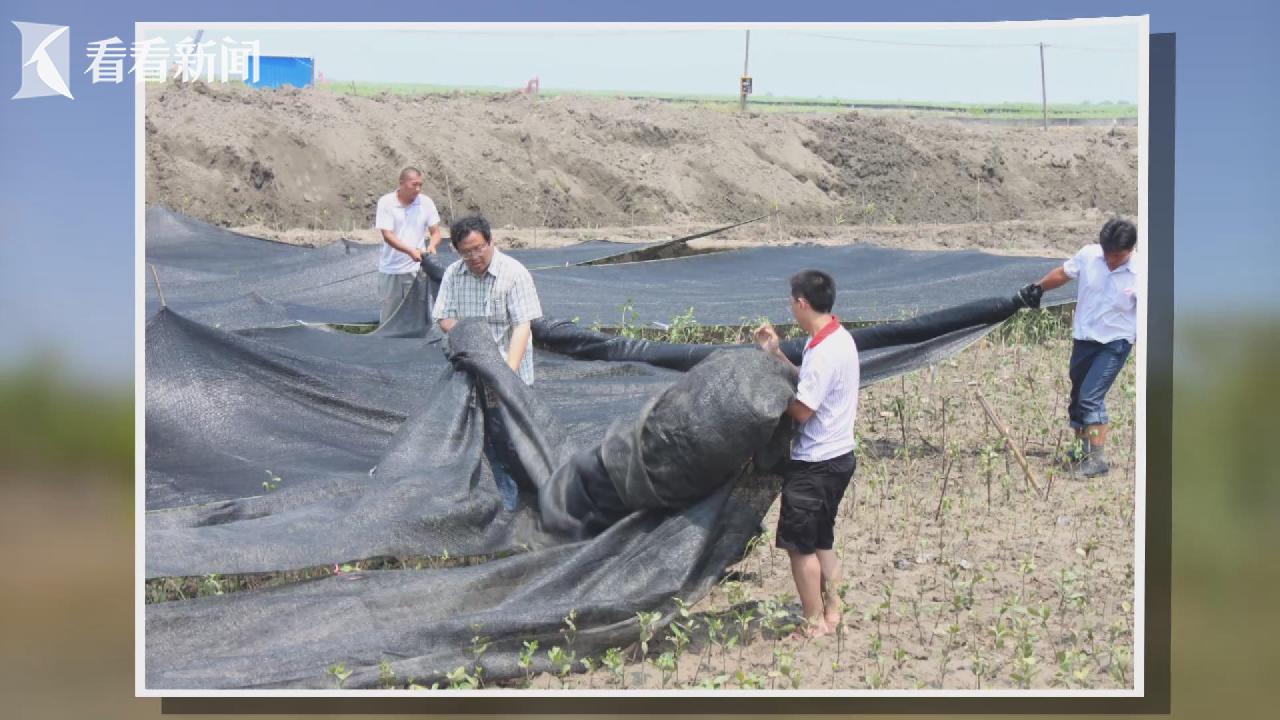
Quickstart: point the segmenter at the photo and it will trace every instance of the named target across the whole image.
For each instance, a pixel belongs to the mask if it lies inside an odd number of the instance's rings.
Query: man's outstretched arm
[[[437,294],[436,302],[432,308],[432,315],[436,320],[442,331],[448,333],[456,324],[458,315],[453,296],[453,280],[451,274],[446,272],[441,281]]]
[[[814,410],[810,408],[798,399],[792,399],[789,404],[785,412],[789,416],[798,424],[802,424],[808,421],[814,413]]]
[[[422,254],[417,248],[410,246],[403,242],[393,230],[384,229],[380,229],[383,240],[389,246],[398,251],[408,255],[413,258],[415,262],[420,262]]]
[[[1046,292],[1060,287],[1068,283],[1072,279],[1066,273],[1062,266],[1058,266],[1049,272],[1041,279],[1036,284],[1040,286]]]
[[[528,343],[531,333],[531,322],[524,322],[516,325],[513,329],[511,343],[508,349],[507,356],[507,363],[512,370],[518,372],[522,360],[525,354]]]
[[[758,345],[763,351],[780,359],[792,368],[798,371],[798,369],[781,350],[780,345],[780,339],[772,325],[766,322],[755,330],[754,337]]]

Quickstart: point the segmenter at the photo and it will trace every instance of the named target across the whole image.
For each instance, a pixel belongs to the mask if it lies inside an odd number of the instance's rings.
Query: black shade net
[[[155,578],[295,571],[381,557],[468,558],[466,563],[426,570],[366,570],[245,592],[150,604],[146,609],[146,685],[151,688],[332,687],[326,668],[338,662],[353,672],[343,687],[374,687],[384,660],[398,676],[428,684],[473,661],[472,637],[492,642],[478,662],[489,680],[516,677],[522,641],[562,644],[563,617],[576,611],[579,657],[634,642],[641,610],[670,619],[675,598],[694,603],[741,555],[776,495],[779,481],[770,469],[785,454],[791,428],[780,416],[795,387],[792,371],[754,348],[664,344],[609,336],[554,318],[535,323],[537,386],[529,388],[507,369],[484,328],[464,320],[447,337],[431,328],[426,310],[430,294],[403,307],[381,332],[356,336],[295,321],[341,322],[376,309],[375,256],[365,247],[296,248],[234,235],[164,211],[148,211],[148,260],[158,267],[166,309],[152,286],[146,330],[146,577]],[[547,315],[566,318],[573,303],[616,293],[628,270],[652,283],[654,308],[710,303],[708,316],[745,317],[714,298],[784,295],[793,266],[832,270],[851,318],[879,313],[859,277],[903,308],[915,282],[927,287],[955,285],[931,314],[856,331],[864,385],[937,361],[960,350],[1019,309],[1010,296],[1052,262],[954,253],[960,272],[933,256],[865,248],[773,248],[760,260],[751,252],[539,271],[535,278]],[[566,261],[618,250],[596,245],[558,251]],[[515,502],[504,503],[495,472],[515,481]],[[846,279],[841,258],[849,258],[858,271]],[[742,267],[760,276],[744,288]],[[551,669],[541,653],[533,669]]]
[[[581,263],[624,257],[637,246],[600,240],[566,247],[506,251],[531,269],[546,316],[574,320],[582,326],[665,323],[693,308],[696,320],[705,325],[731,325],[766,318],[775,323],[789,323],[787,278],[805,268],[822,268],[840,281],[835,313],[849,322],[894,321],[995,295],[1008,295],[1022,285],[1036,280],[1062,261],[1045,258],[1000,256],[974,251],[909,251],[867,245],[758,247],[661,260],[588,265]],[[147,262],[153,266],[168,305],[193,320],[227,329],[289,325],[293,322],[377,323],[377,246],[342,241],[320,248],[306,248],[248,238],[159,208],[147,210]],[[148,317],[160,306],[155,282],[146,283]],[[1045,295],[1045,306],[1070,301],[1070,291],[1061,288]],[[444,265],[458,258],[444,242],[437,261]]]

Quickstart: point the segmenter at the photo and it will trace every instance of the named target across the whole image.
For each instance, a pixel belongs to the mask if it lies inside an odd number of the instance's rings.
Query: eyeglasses
[[[459,255],[465,258],[479,257],[490,245],[490,243],[486,243],[467,250],[456,249]]]

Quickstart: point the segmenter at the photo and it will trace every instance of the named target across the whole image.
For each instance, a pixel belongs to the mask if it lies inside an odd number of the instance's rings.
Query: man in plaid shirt
[[[462,258],[446,268],[432,312],[443,330],[448,333],[459,319],[477,317],[485,319],[504,359],[526,384],[532,385],[534,380],[532,349],[531,321],[543,315],[532,278],[527,269],[516,260],[500,252],[493,244],[490,226],[482,216],[469,216],[454,222],[450,229],[450,242]]]

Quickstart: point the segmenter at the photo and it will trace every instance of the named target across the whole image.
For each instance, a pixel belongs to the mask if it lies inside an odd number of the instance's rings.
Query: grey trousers
[[[380,324],[386,323],[396,312],[414,287],[414,279],[421,277],[417,290],[425,296],[427,286],[425,273],[419,270],[415,272],[400,274],[379,273],[379,293],[381,298],[379,320]]]

